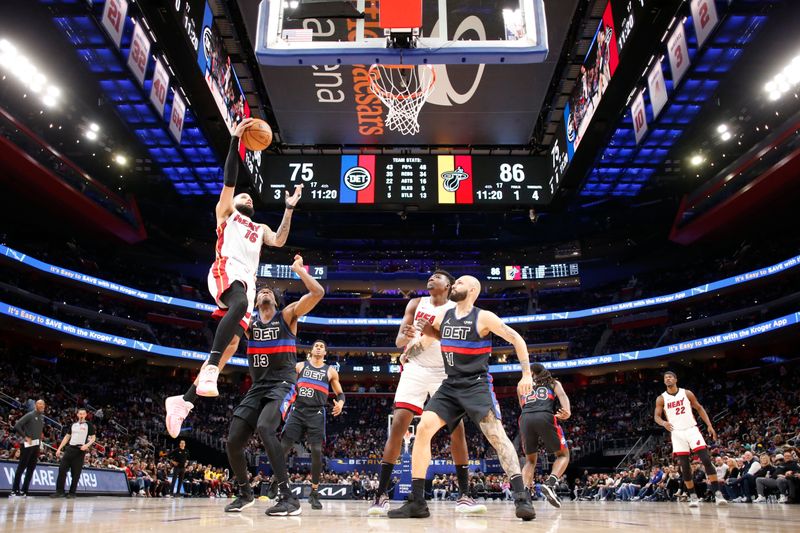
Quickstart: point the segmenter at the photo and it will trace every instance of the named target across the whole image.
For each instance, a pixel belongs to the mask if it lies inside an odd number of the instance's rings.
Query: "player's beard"
[[[254,214],[254,209],[251,207],[245,204],[237,204],[239,205],[235,205],[236,210],[249,218],[252,218]]]
[[[457,292],[454,291],[450,293],[449,299],[454,302],[459,302],[465,300],[467,295],[467,291]]]

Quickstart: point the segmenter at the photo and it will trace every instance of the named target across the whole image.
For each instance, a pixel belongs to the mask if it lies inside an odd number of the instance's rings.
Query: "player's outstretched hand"
[[[246,118],[240,122],[236,127],[232,135],[235,137],[241,138],[244,132],[247,128],[255,119],[253,118]]]
[[[518,384],[518,395],[521,397],[526,397],[531,393],[532,389],[532,375],[523,375]]]
[[[556,417],[560,420],[566,420],[570,418],[571,414],[571,412],[562,408],[561,408],[556,412]]]
[[[298,254],[297,253],[294,257],[294,262],[292,263],[291,268],[295,273],[299,274],[301,270],[305,270],[302,256]]]
[[[291,209],[295,207],[302,195],[303,184],[299,184],[295,186],[294,192],[290,197],[288,190],[285,193],[285,201],[286,207]]]
[[[713,427],[709,427],[708,430],[710,435],[713,442],[717,442],[717,434],[714,428]]]
[[[344,401],[340,400],[334,400],[334,406],[332,412],[333,416],[339,416],[342,412],[344,404]]]

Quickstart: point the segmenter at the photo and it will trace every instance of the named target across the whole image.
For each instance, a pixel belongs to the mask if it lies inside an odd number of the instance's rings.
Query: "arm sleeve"
[[[91,422],[87,422],[88,426],[88,431],[87,436],[95,436],[96,434],[95,427],[93,423]]]
[[[236,185],[238,175],[239,163],[239,152],[238,148],[239,138],[232,135],[229,148],[224,167],[224,185],[232,187]]]

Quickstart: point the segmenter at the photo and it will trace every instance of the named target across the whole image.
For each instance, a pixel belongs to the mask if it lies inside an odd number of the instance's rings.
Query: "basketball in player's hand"
[[[269,125],[264,121],[260,119],[253,119],[247,126],[241,137],[242,141],[248,150],[255,151],[261,151],[268,147],[271,143],[273,138],[273,134]]]

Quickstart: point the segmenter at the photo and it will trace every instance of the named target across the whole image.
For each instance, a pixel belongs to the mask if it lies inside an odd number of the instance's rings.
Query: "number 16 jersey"
[[[296,350],[296,337],[291,331],[282,316],[282,312],[278,310],[269,322],[262,322],[258,313],[252,323],[247,348],[248,367],[254,385],[262,384],[276,381],[281,382],[295,383],[297,375],[295,366],[297,361]]]

